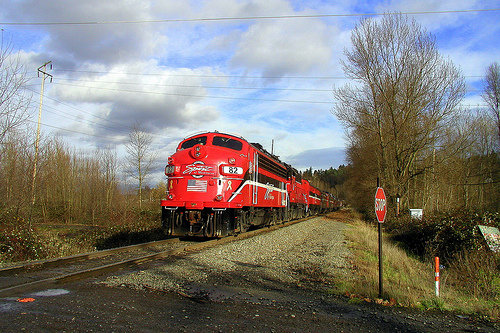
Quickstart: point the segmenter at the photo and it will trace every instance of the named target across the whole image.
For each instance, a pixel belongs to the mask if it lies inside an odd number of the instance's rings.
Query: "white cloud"
[[[414,1],[406,0],[396,0],[387,2],[383,1],[375,7],[377,12],[401,12],[405,13],[412,12],[450,11],[457,10],[467,10],[478,7],[477,4],[485,5],[486,0],[481,3],[476,0],[463,0],[459,1],[451,0],[441,0],[443,1],[427,0]],[[413,16],[421,25],[432,31],[444,27],[448,27],[463,24],[462,18],[464,17],[476,14],[460,13],[438,13],[436,14],[425,14]]]
[[[84,103],[94,103],[101,105],[99,116],[105,119],[106,128],[96,128],[96,133],[100,135],[111,135],[128,131],[134,123],[138,123],[147,130],[155,133],[173,127],[181,128],[216,120],[219,116],[219,111],[212,107],[199,104],[207,93],[202,86],[202,78],[189,75],[210,74],[208,70],[173,69],[158,67],[154,61],[115,65],[105,74],[100,75],[92,74],[79,77],[76,81],[60,79],[64,84],[55,86],[52,92],[57,98],[67,102]],[[134,76],[129,73],[146,73],[148,74]]]
[[[252,70],[262,71],[264,76],[283,76],[287,74],[306,73],[311,70],[324,68],[331,60],[332,41],[328,36],[335,33],[335,29],[328,28],[322,22],[314,20],[299,20],[297,21],[259,22],[250,27],[248,31],[244,33],[232,60],[233,65]]]
[[[46,53],[59,63],[72,62],[76,65],[86,62],[96,62],[107,63],[122,62],[144,57],[159,56],[167,50],[167,37],[158,33],[155,26],[151,24],[107,24],[93,25],[65,24],[63,25],[55,25],[41,26],[46,35],[40,44],[41,52]],[[136,0],[130,0],[125,4],[119,0],[109,1],[92,0],[84,1],[72,1],[56,0],[42,3],[34,0],[12,3],[3,7],[5,20],[27,22],[59,22],[63,23],[127,21],[150,20],[154,17],[148,2]]]

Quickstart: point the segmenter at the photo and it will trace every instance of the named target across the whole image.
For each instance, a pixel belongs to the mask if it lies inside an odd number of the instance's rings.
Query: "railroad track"
[[[88,278],[115,271],[128,267],[137,266],[155,260],[171,256],[180,255],[252,237],[313,218],[313,216],[251,231],[233,236],[201,242],[185,241],[176,238],[94,252],[67,257],[33,262],[0,269],[0,297],[23,294],[36,289],[41,289],[63,284],[82,279]]]

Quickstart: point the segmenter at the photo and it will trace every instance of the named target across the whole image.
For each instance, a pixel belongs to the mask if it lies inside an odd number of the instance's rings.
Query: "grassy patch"
[[[0,225],[0,266],[14,262],[45,259],[50,258],[67,256],[99,250],[135,244],[162,239],[164,235],[160,227],[159,216],[158,212],[152,211],[132,212],[127,213],[126,219],[117,219],[113,223],[108,220],[98,221],[95,225],[83,224],[35,224],[30,231],[27,222],[21,219],[4,219]]]
[[[499,319],[500,303],[498,297],[500,290],[499,263],[498,256],[488,252],[468,253],[456,256],[452,264],[441,272],[441,283],[440,298],[435,297],[434,290],[434,273],[432,262],[423,262],[410,255],[396,243],[390,240],[388,236],[384,235],[383,244],[383,275],[384,291],[383,298],[387,300],[393,299],[398,304],[423,309],[451,310],[471,314],[475,314],[495,320]],[[346,231],[351,249],[354,254],[354,265],[357,272],[357,278],[353,281],[335,286],[341,293],[350,295],[355,294],[362,298],[372,300],[378,298],[378,235],[376,227],[365,223],[358,214],[348,211],[352,218],[342,218],[354,227]]]

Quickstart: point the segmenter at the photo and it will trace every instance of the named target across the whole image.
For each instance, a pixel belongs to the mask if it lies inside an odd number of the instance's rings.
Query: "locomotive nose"
[[[198,144],[194,146],[193,146],[189,153],[193,159],[202,159],[206,157],[207,156],[207,152],[205,147],[203,145],[199,144]]]

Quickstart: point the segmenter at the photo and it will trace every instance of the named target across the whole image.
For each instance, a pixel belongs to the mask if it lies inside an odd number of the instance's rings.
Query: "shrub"
[[[429,257],[438,256],[442,258],[442,262],[447,262],[459,253],[466,251],[478,251],[484,249],[486,245],[483,238],[476,225],[486,225],[499,227],[500,223],[500,214],[496,213],[480,213],[462,209],[449,213],[442,213],[425,217],[421,220],[416,219],[412,219],[408,216],[404,216],[399,219],[390,219],[384,226],[393,236],[394,240],[400,242],[409,250],[413,253],[421,257]]]
[[[500,297],[500,279],[499,275],[500,261],[500,256],[484,249],[480,251],[464,251],[459,253],[454,256],[453,260],[450,260],[450,267],[449,272],[450,278],[449,282],[464,292],[472,295],[476,298],[483,298],[489,300],[494,300]]]
[[[45,245],[43,240],[38,237],[34,232],[27,227],[25,223],[19,224],[5,224],[0,227],[0,261],[10,262],[30,260],[36,260],[45,258],[49,256],[51,252]]]

